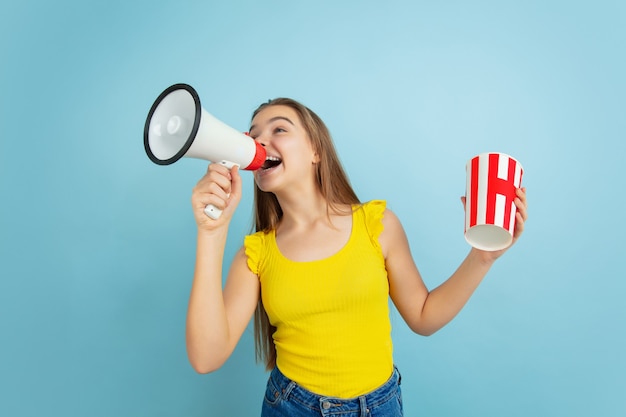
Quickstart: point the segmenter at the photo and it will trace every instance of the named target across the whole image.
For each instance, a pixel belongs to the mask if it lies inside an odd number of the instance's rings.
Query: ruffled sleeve
[[[384,228],[382,221],[386,207],[386,200],[372,200],[362,205],[365,217],[365,224],[368,231],[368,234],[371,240],[378,248],[382,250],[378,239]]]
[[[244,241],[245,253],[247,257],[247,264],[249,268],[254,274],[259,275],[260,266],[260,262],[264,246],[264,242],[265,232],[257,232],[257,233],[250,235],[245,236]]]

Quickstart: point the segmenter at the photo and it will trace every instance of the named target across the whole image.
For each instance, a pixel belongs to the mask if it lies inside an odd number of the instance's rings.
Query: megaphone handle
[[[222,210],[218,208],[211,204],[210,204],[205,207],[204,212],[208,217],[214,220],[216,220],[221,216],[222,212]],[[222,165],[229,169],[238,164],[228,161],[224,160],[219,162]]]

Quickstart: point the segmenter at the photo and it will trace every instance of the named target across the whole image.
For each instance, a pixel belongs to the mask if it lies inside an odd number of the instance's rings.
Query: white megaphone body
[[[163,91],[152,105],[144,127],[144,147],[149,158],[158,165],[169,165],[184,157],[202,159],[222,164],[230,168],[235,165],[247,170],[256,170],[262,166],[266,158],[265,149],[255,140],[220,121],[202,108],[196,90],[187,84],[175,84]],[[205,210],[206,215],[216,220],[221,214],[221,210],[209,204]]]

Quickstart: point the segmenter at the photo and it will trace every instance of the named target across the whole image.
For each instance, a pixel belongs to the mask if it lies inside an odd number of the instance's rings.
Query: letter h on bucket
[[[520,187],[523,173],[523,169],[520,163],[511,156],[501,153],[482,153],[469,160],[466,165],[467,177],[465,222],[465,238],[470,245],[478,249],[489,251],[494,251],[506,248],[511,244],[515,226],[515,217],[517,210],[514,203],[516,189]]]

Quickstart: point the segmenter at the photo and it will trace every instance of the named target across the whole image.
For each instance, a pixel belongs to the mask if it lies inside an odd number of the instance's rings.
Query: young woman
[[[506,251],[488,252],[472,249],[453,275],[431,292],[427,289],[413,260],[406,235],[398,218],[382,201],[360,202],[352,189],[336,154],[328,129],[315,113],[295,100],[280,98],[261,105],[253,114],[249,135],[267,149],[267,160],[263,168],[254,172],[255,186],[256,233],[246,236],[243,247],[236,253],[222,289],[223,258],[229,223],[242,195],[241,179],[236,167],[231,170],[214,163],[193,190],[192,205],[198,228],[196,265],[187,318],[187,346],[190,362],[196,371],[204,373],[216,370],[228,359],[254,313],[258,355],[271,371],[262,408],[262,416],[402,416],[400,376],[393,362],[388,296],[411,329],[421,335],[432,335],[457,315],[498,257]],[[514,243],[522,232],[527,215],[525,189],[518,189],[516,202],[517,210]],[[222,216],[215,221],[202,212],[209,203],[223,210]]]

